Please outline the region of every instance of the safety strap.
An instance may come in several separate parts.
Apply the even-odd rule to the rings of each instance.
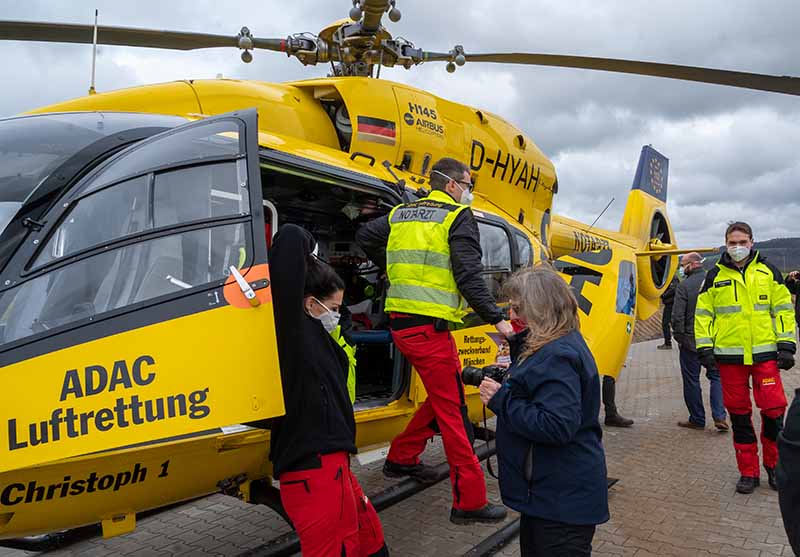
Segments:
[[[491,454],[487,458],[487,469],[491,477],[499,480],[498,476],[494,472],[491,461]],[[484,431],[488,432],[487,423],[486,407],[484,404],[483,409],[483,419]]]

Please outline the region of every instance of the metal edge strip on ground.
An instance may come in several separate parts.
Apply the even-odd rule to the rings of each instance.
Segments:
[[[499,530],[495,532],[483,540],[478,544],[462,555],[462,557],[489,557],[495,554],[509,544],[515,538],[519,535],[520,526],[521,524],[519,517],[506,524]],[[608,490],[620,480],[614,478],[607,478],[607,484]]]
[[[449,477],[449,465],[445,462],[436,466],[436,480],[431,483],[422,483],[410,478],[401,481],[385,489],[369,498],[378,513],[432,486]],[[241,553],[238,557],[283,557],[293,555],[301,550],[299,540],[295,532],[287,532],[257,547]],[[479,460],[484,460],[496,452],[495,441],[490,441],[475,448],[475,454]]]

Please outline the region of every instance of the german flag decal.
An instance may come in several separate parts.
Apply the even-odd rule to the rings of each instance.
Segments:
[[[357,127],[357,139],[363,141],[367,141],[390,145],[394,145],[396,141],[396,126],[395,122],[378,118],[363,116],[358,116]]]

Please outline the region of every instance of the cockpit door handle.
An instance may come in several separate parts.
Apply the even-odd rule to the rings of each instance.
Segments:
[[[231,265],[229,269],[231,273],[245,297],[253,308],[261,305],[253,289],[235,266]]]

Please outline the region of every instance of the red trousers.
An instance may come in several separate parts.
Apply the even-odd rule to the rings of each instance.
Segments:
[[[469,423],[462,381],[460,376],[461,364],[453,338],[449,331],[436,331],[433,325],[423,325],[392,331],[393,342],[416,369],[427,391],[427,399],[419,408],[405,430],[393,440],[387,459],[398,464],[409,465],[416,464],[427,443],[437,432],[441,433],[447,459],[449,464],[454,508],[464,510],[475,510],[487,505],[486,489],[483,472],[468,435]]]
[[[304,557],[365,557],[379,552],[384,544],[382,525],[373,506],[363,492],[357,480],[350,471],[349,456],[345,451],[321,456],[322,468],[285,472],[280,477],[280,493],[282,503],[294,526],[300,540],[301,552]]]
[[[751,418],[752,408],[750,397],[750,379],[752,378],[753,397],[762,417],[761,437],[764,466],[774,468],[778,459],[776,441],[783,424],[783,417],[787,404],[780,373],[775,360],[749,365],[742,365],[719,363],[724,404],[731,417],[734,445],[738,467],[742,476],[759,478],[758,445]]]

